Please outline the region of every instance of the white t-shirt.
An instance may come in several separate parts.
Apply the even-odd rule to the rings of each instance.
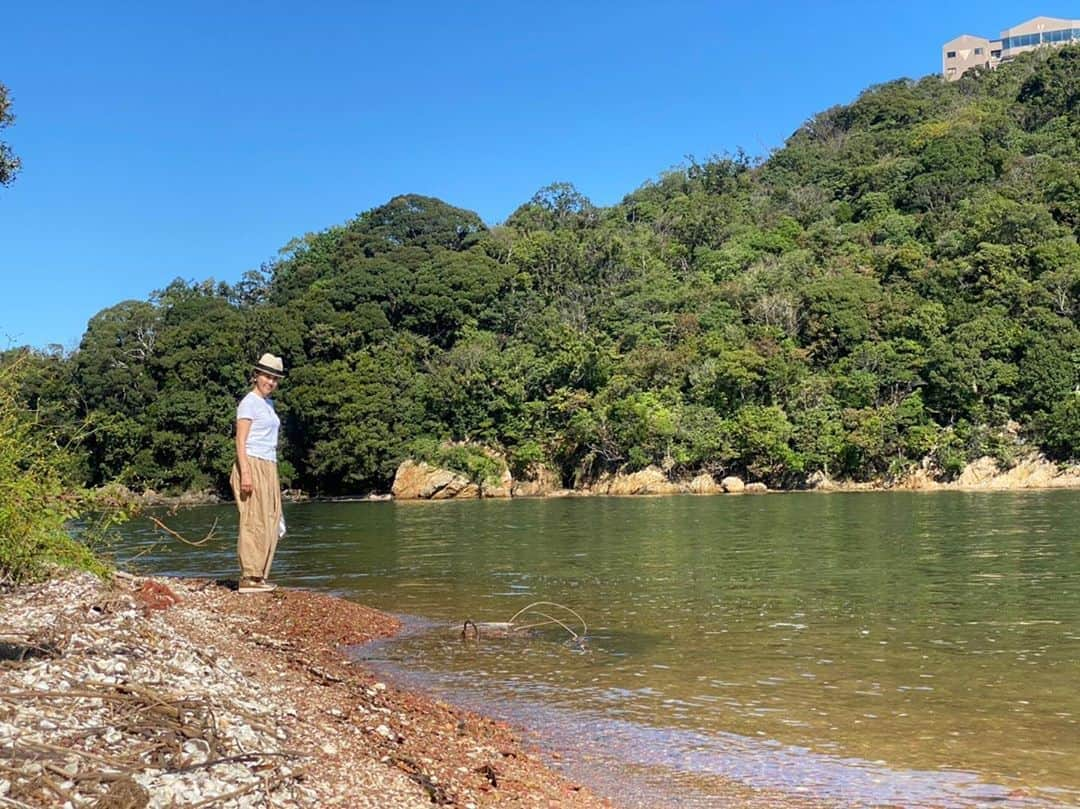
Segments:
[[[251,421],[251,427],[245,443],[246,451],[249,456],[271,461],[276,463],[276,453],[280,420],[275,411],[271,400],[263,398],[251,390],[239,403],[237,409],[237,420],[245,419]]]

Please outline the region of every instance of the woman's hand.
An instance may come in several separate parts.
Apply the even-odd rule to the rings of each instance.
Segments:
[[[245,471],[241,471],[240,480],[240,490],[242,495],[250,495],[253,489],[253,486],[250,473]]]

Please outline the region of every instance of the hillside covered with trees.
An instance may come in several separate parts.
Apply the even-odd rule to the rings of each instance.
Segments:
[[[674,476],[705,470],[794,487],[815,471],[857,479],[900,473],[927,457],[945,478],[984,453],[1009,461],[1021,440],[1062,461],[1076,457],[1080,439],[1080,48],[1028,53],[1013,63],[948,83],[936,76],[873,86],[852,103],[816,114],[763,162],[738,154],[689,163],[642,186],[611,207],[596,207],[567,183],[545,187],[496,228],[441,200],[405,194],[336,227],[296,239],[276,261],[234,283],[177,281],[145,301],[123,301],[96,314],[74,354],[7,351],[4,362],[20,357],[22,395],[43,423],[77,441],[81,476],[90,484],[118,478],[134,488],[226,489],[236,400],[246,390],[250,363],[265,350],[283,355],[289,375],[276,400],[287,430],[282,475],[291,485],[322,495],[387,490],[402,458],[437,456],[444,441],[466,442],[503,452],[517,475],[545,463],[573,487],[608,472],[657,464]]]

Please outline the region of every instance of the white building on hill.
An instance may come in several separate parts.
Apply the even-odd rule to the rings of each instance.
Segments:
[[[967,34],[954,38],[942,46],[942,76],[949,80],[958,79],[968,69],[979,66],[992,68],[1003,62],[1013,58],[1018,54],[1042,46],[1056,46],[1080,41],[1080,20],[1045,17],[1037,17],[1002,31],[999,39],[989,39]]]

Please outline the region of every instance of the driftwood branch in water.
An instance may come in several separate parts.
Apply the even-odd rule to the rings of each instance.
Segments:
[[[523,632],[554,624],[566,631],[575,645],[583,647],[588,631],[587,624],[580,614],[571,608],[555,602],[545,601],[536,601],[517,611],[507,622],[477,622],[471,619],[465,619],[460,633],[463,640],[473,639],[479,641],[482,633],[497,636],[508,636],[518,632]],[[536,608],[543,606],[556,607],[574,617],[581,625],[580,635],[567,621]],[[526,623],[518,621],[524,616],[534,616],[544,620],[536,620]]]
[[[218,521],[215,519],[211,527],[205,536],[201,539],[193,541],[186,538],[179,533],[171,529],[159,519],[152,516],[147,517],[160,529],[184,544],[197,547],[205,544],[213,538],[215,533]]]

